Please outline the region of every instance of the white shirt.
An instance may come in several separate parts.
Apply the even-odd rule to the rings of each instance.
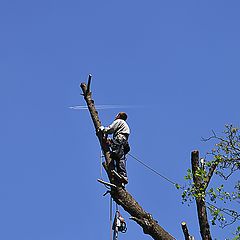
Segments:
[[[119,119],[117,119],[113,121],[113,123],[109,125],[110,126],[104,128],[104,132],[107,134],[113,134],[113,137],[117,136],[117,135],[122,133],[123,134],[128,134],[129,136],[130,132],[130,129],[128,125],[125,120]]]

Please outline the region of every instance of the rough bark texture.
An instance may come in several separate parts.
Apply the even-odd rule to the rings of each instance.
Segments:
[[[108,175],[110,182],[116,185],[117,187],[111,189],[110,193],[115,202],[122,206],[126,212],[127,211],[131,216],[131,219],[138,223],[142,228],[144,233],[150,235],[153,239],[158,240],[171,240],[176,239],[161,227],[158,225],[157,221],[152,218],[151,214],[147,213],[128,192],[127,190],[121,187],[119,183],[114,177],[111,173],[111,169],[113,169],[113,164],[110,155],[109,147],[107,145],[106,140],[102,134],[98,129],[102,125],[99,119],[98,114],[94,105],[94,101],[92,99],[90,90],[86,84],[82,82],[81,86],[83,93],[84,98],[86,102],[94,125],[96,132],[98,138],[106,161],[104,164],[105,169]]]
[[[199,152],[197,151],[193,151],[191,157],[192,170],[193,176],[193,180],[196,190],[196,198],[195,196],[196,201],[198,217],[200,229],[201,236],[203,240],[211,240],[212,238],[210,232],[210,228],[207,217],[207,210],[204,196],[202,196],[202,191],[206,192],[205,191],[205,183],[199,174],[197,173],[199,168]]]

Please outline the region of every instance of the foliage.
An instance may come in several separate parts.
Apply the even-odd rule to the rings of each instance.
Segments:
[[[193,180],[193,175],[191,169],[188,169],[185,178],[187,183],[182,194],[182,201],[189,204],[197,198],[203,199],[209,211],[211,217],[210,222],[214,225],[218,225],[222,228],[232,224],[237,224],[240,219],[239,207],[240,201],[240,182],[237,178],[237,174],[239,174],[240,166],[240,130],[232,125],[226,125],[223,133],[221,137],[217,136],[213,130],[212,132],[212,136],[202,141],[214,141],[214,147],[211,151],[207,153],[205,157],[201,159],[196,174],[202,182],[196,186]],[[240,225],[235,232],[235,240],[240,238]],[[211,179],[211,187],[209,187],[210,181]],[[213,175],[215,181],[213,182]]]

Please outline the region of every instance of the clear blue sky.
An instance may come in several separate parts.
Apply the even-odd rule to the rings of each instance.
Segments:
[[[86,81],[88,73],[93,73],[92,91],[97,104],[139,105],[145,107],[120,109],[127,111],[132,132],[130,140],[132,153],[161,173],[182,184],[186,170],[190,165],[190,154],[192,150],[199,149],[203,156],[208,147],[201,142],[201,136],[209,136],[211,129],[221,133],[226,123],[239,124],[240,52],[240,2],[215,0],[211,1],[153,1],[73,0],[52,0],[33,1],[0,0],[0,103],[1,109],[0,164],[0,240],[56,240],[109,239],[109,197],[101,197],[105,190],[96,180],[100,174],[99,146],[88,112],[67,109],[70,105],[84,104],[79,86],[80,82]],[[149,172],[130,157],[128,161],[129,182],[128,189],[142,206],[156,218],[163,227],[178,239],[183,239],[180,223],[184,220],[188,223],[189,231],[199,240],[199,233],[195,207],[182,205],[180,194],[172,185]],[[151,239],[147,236],[143,236],[141,228],[128,219],[128,232],[119,238],[124,240],[137,239]],[[98,111],[104,125],[110,124],[119,109]],[[214,236],[223,240],[223,233],[213,227]],[[122,213],[127,220],[128,214]]]

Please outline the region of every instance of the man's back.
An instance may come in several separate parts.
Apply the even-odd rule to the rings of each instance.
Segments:
[[[130,133],[130,129],[128,125],[125,120],[121,119],[115,119],[113,123],[104,129],[104,132],[108,134],[113,134],[113,137],[117,136],[119,134],[125,134],[129,135]]]

